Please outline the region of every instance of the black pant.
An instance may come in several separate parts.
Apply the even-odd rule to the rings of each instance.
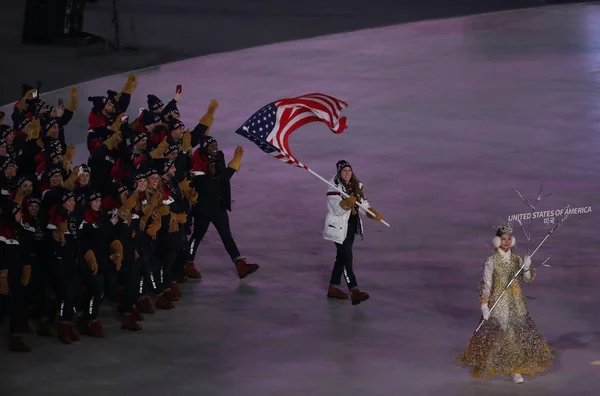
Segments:
[[[120,273],[122,282],[124,289],[123,297],[120,303],[119,311],[124,314],[131,314],[138,296],[138,291],[141,280],[140,271],[140,264],[141,260],[135,260],[135,253],[131,254],[126,254],[123,263]]]
[[[83,303],[83,319],[89,322],[98,320],[99,310],[100,304],[102,300],[104,288],[104,274],[99,270],[94,276],[85,262],[86,268],[83,269],[84,279],[84,284],[86,289],[85,296]]]
[[[179,247],[177,251],[175,262],[173,264],[171,273],[173,282],[180,280],[184,275],[184,271],[185,265],[187,261],[188,255],[187,253],[188,243],[186,235],[186,229],[188,228],[182,225],[180,231]]]
[[[2,256],[2,260],[8,264],[8,271],[7,280],[10,291],[8,295],[4,295],[0,296],[0,323],[6,314],[8,314],[10,323],[9,334],[19,334],[22,330],[22,326],[25,316],[25,301],[24,288],[21,281],[22,277],[22,268],[19,257],[19,245],[11,245],[0,242],[0,252]]]
[[[349,219],[347,234],[343,244],[335,243],[336,249],[336,258],[330,281],[330,285],[339,286],[342,274],[349,290],[357,287],[357,283],[355,275],[353,271],[353,254],[352,249],[355,237],[358,227],[358,219],[351,216],[350,221]]]
[[[139,287],[139,297],[150,293],[159,293],[160,276],[161,272],[160,263],[157,257],[154,241],[146,234],[140,236],[140,243],[138,252],[140,256],[140,269],[141,277]]]
[[[56,256],[54,259],[54,276],[56,276],[57,296],[58,294],[60,302],[59,315],[59,320],[62,322],[71,322],[76,311],[76,305],[79,276],[78,263],[76,258],[72,254],[67,254],[63,257]]]
[[[220,236],[224,246],[232,261],[235,263],[241,256],[236,244],[231,233],[228,214],[226,209],[220,209],[212,213],[198,212],[194,215],[194,229],[189,244],[188,256],[187,261],[193,262],[199,245],[206,233],[211,223],[215,226]]]

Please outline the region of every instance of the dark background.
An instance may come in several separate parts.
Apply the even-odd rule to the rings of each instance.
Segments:
[[[581,3],[585,1],[501,0],[307,0],[300,2],[277,0],[228,0],[212,1],[190,0],[99,0],[92,2],[80,2],[83,9],[82,30],[107,39],[114,45],[113,4],[117,6],[121,51],[116,51],[101,40],[93,44],[80,45],[82,40],[61,41],[47,33],[46,41],[54,44],[49,45],[23,44],[23,36],[32,37],[48,31],[48,26],[61,25],[60,17],[66,0],[32,0],[8,2],[3,0],[2,11],[3,20],[0,29],[0,41],[4,54],[4,61],[0,63],[0,105],[18,100],[22,92],[21,83],[33,85],[39,80],[43,83],[42,90],[47,91],[105,76],[158,65],[192,57],[285,41],[420,20],[567,3]]]

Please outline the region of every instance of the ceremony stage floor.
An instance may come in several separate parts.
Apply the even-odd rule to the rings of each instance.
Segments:
[[[212,131],[229,160],[237,144],[245,146],[242,169],[233,179],[232,231],[243,254],[261,265],[260,271],[239,282],[214,228],[209,231],[198,253],[197,263],[204,279],[183,284],[184,297],[172,311],[146,315],[142,333],[123,332],[110,304],[103,308],[107,339],[84,339],[71,346],[32,335],[25,338],[35,351],[24,355],[12,354],[0,347],[0,394],[5,395],[233,395],[237,396],[422,395],[594,395],[600,386],[600,332],[600,275],[597,224],[600,98],[600,9],[590,4],[499,13],[378,28],[191,59],[138,72],[139,83],[129,111],[133,118],[150,92],[168,102],[177,84],[184,85],[180,108],[185,125],[193,127],[213,97],[221,102]],[[592,207],[592,213],[572,215],[551,235],[533,259],[534,266],[550,255],[551,268],[539,267],[534,284],[522,286],[531,314],[558,356],[548,371],[515,386],[508,377],[476,379],[452,361],[468,342],[480,319],[478,290],[483,262],[491,252],[496,221],[529,211],[514,190],[533,198],[542,184],[549,197],[539,203],[538,210],[555,210],[565,206]],[[309,173],[273,159],[233,132],[256,110],[275,99],[321,91],[347,101],[348,130],[334,136],[324,125],[312,124],[297,131],[290,141],[294,155],[318,173],[330,179],[340,158],[348,160],[364,184],[367,197],[391,225],[390,229],[365,218],[365,240],[355,242],[355,268],[360,287],[371,294],[371,299],[357,306],[324,298],[336,249],[322,238],[327,186]],[[89,105],[84,98],[122,87],[126,73],[79,85],[80,108],[67,133],[69,142],[84,143]],[[532,250],[550,230],[542,219],[534,221]],[[44,100],[69,99],[67,89],[46,94]],[[517,228],[518,254],[526,254],[523,233]],[[86,160],[86,147],[79,145],[78,161]]]

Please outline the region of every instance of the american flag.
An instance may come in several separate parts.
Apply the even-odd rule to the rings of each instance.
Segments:
[[[340,134],[346,129],[346,117],[339,117],[340,113],[348,104],[334,97],[320,93],[313,93],[293,98],[281,99],[266,105],[255,113],[235,132],[252,141],[263,151],[289,164],[294,164],[299,167],[308,169],[305,165],[298,161],[292,154],[289,147],[289,137],[297,129],[307,124],[318,121],[326,124],[333,133]]]

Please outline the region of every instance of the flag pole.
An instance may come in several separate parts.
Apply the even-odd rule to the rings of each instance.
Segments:
[[[312,174],[328,185],[340,192],[344,198],[348,198],[350,196],[349,195],[329,181],[318,174],[309,168],[307,167],[304,169],[306,169]],[[369,210],[367,206],[361,203],[357,202],[357,205],[363,209],[369,214],[375,218],[375,214]],[[383,219],[379,221],[388,227],[390,227],[390,224],[385,221]]]

